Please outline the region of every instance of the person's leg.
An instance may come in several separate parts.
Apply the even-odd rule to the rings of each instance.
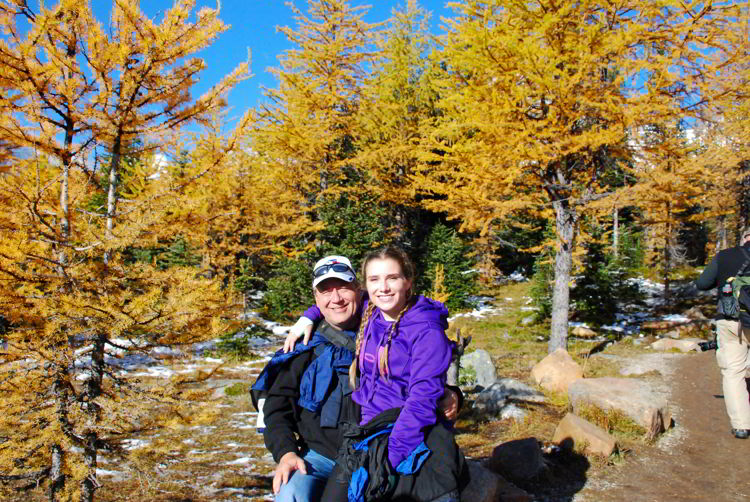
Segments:
[[[312,450],[310,450],[302,456],[308,470],[306,475],[299,472],[294,472],[290,477],[287,483],[283,485],[275,498],[275,502],[320,502],[324,487],[335,465],[334,461]]]
[[[748,348],[747,337],[750,331],[745,328],[741,343],[738,334],[738,323],[734,321],[720,320],[717,324],[717,337],[718,347],[716,355],[717,361],[722,373],[722,382],[725,405],[733,429],[750,429],[750,397],[745,382],[745,374],[748,363]]]

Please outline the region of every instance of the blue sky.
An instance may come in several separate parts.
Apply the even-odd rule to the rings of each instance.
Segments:
[[[282,33],[276,31],[277,26],[297,26],[292,12],[283,0],[221,0],[221,19],[232,27],[217,38],[214,45],[199,54],[206,62],[208,67],[203,73],[200,81],[193,90],[193,96],[197,97],[246,59],[248,46],[252,52],[252,78],[242,83],[233,90],[229,97],[229,103],[232,108],[231,116],[237,117],[262,100],[261,86],[273,88],[278,85],[267,69],[278,65],[277,56],[291,46]],[[351,6],[368,5],[372,6],[365,18],[368,22],[386,21],[394,7],[405,5],[406,0],[374,0],[370,1],[350,0]],[[440,16],[450,17],[451,10],[444,8],[445,0],[421,0],[418,5],[432,13],[431,24],[432,33],[439,33]],[[161,19],[161,14],[173,5],[171,0],[148,0],[140,3],[143,11],[158,23]],[[94,12],[103,24],[107,24],[111,3],[103,0],[93,0]],[[197,0],[196,11],[203,6],[215,7],[215,0]],[[297,0],[293,4],[304,12],[308,11],[306,0]]]

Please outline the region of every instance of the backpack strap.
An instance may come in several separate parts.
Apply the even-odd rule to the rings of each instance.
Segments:
[[[750,265],[750,253],[744,246],[740,246],[740,248],[745,257],[745,260],[734,277],[742,276],[746,275],[748,266]],[[738,307],[738,339],[741,344],[742,342],[743,328],[741,311],[742,313],[742,307],[738,297],[737,299]]]
[[[744,246],[740,246],[740,248],[746,259],[745,260],[738,270],[738,271],[735,275],[739,276],[740,275],[745,275],[746,270],[748,266],[749,264],[750,266],[750,253]]]

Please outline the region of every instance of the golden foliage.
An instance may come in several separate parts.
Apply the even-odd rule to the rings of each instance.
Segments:
[[[188,264],[163,269],[134,259],[134,253],[180,235],[200,254],[211,239],[206,219],[210,202],[193,194],[210,194],[216,177],[238,177],[231,156],[250,119],[245,116],[227,138],[219,138],[211,129],[199,139],[193,158],[179,169],[156,162],[156,151],[165,156],[178,154],[184,134],[180,127],[194,122],[212,124],[228,90],[248,74],[244,63],[203,96],[192,100],[189,90],[206,63],[192,55],[207,46],[226,28],[215,9],[201,9],[194,22],[189,20],[195,1],[176,0],[158,25],[141,12],[137,0],[114,1],[110,25],[104,28],[93,16],[88,2],[64,0],[54,7],[34,13],[14,1],[0,2],[0,19],[7,34],[0,43],[4,91],[0,97],[0,140],[32,150],[29,159],[14,158],[10,169],[0,177],[0,310],[12,325],[4,336],[7,346],[0,357],[0,472],[4,475],[33,475],[51,466],[51,447],[61,447],[65,487],[54,490],[50,497],[91,499],[94,489],[96,451],[134,429],[168,419],[169,414],[150,416],[154,409],[175,407],[181,398],[188,404],[190,396],[172,385],[148,388],[128,371],[135,355],[146,359],[155,347],[187,344],[221,335],[225,319],[237,309],[220,276],[207,276]],[[106,151],[105,176],[90,164]],[[15,16],[25,14],[29,29],[18,28]],[[266,224],[278,233],[278,221]],[[257,223],[262,234],[265,222]]]
[[[443,303],[445,303],[451,295],[451,293],[445,290],[444,281],[444,266],[439,263],[435,265],[435,278],[433,282],[433,288],[428,294],[429,297]]]

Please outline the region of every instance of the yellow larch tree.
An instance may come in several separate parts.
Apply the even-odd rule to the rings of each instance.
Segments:
[[[437,96],[430,82],[435,75],[434,61],[428,58],[435,45],[429,40],[428,15],[415,0],[410,0],[402,10],[394,10],[387,27],[378,33],[375,43],[377,49],[371,71],[363,86],[363,98],[358,110],[357,119],[356,164],[368,177],[365,189],[376,195],[378,199],[395,207],[395,222],[402,232],[408,224],[408,209],[420,207],[409,179],[419,162],[419,145],[421,141],[421,122],[433,118],[437,112],[435,107]]]
[[[679,230],[690,220],[690,210],[695,208],[706,187],[704,182],[709,172],[699,163],[695,161],[696,144],[690,141],[685,132],[670,126],[654,126],[642,128],[631,137],[631,145],[635,147],[632,172],[637,180],[633,185],[624,190],[631,205],[640,210],[642,223],[647,227],[646,258],[648,265],[659,271],[664,285],[664,299],[669,300],[671,274],[676,266],[684,262],[682,250],[678,242]]]
[[[718,44],[733,12],[670,1],[658,3],[626,2],[617,5],[594,0],[581,2],[493,0],[451,4],[458,15],[447,24],[449,29],[438,57],[448,68],[439,87],[441,117],[425,132],[434,142],[423,146],[422,169],[413,182],[433,200],[426,203],[431,210],[444,211],[461,220],[463,229],[486,231],[492,223],[526,211],[554,213],[557,241],[549,350],[567,346],[570,276],[579,217],[608,193],[601,181],[602,174],[616,162],[629,159],[628,132],[684,110],[674,103],[684,100],[683,91],[700,85],[701,99],[712,100],[710,69],[698,55],[711,44]],[[722,51],[722,58],[734,56]]]
[[[189,266],[161,270],[152,264],[133,261],[132,251],[188,231],[190,212],[200,209],[184,193],[198,183],[210,183],[211,172],[222,168],[248,123],[244,117],[227,139],[208,139],[201,161],[184,166],[182,175],[154,176],[154,151],[176,156],[183,125],[207,121],[223,107],[225,93],[249,72],[244,63],[198,100],[189,93],[205,63],[192,55],[211,44],[226,27],[218,17],[218,9],[194,10],[194,0],[177,0],[156,24],[141,11],[136,0],[115,0],[109,26],[102,26],[93,16],[89,1],[64,0],[53,7],[33,10],[24,2],[0,1],[0,21],[6,33],[0,47],[4,91],[0,99],[0,139],[29,151],[29,155],[12,159],[9,171],[0,177],[0,223],[4,237],[0,245],[0,309],[11,324],[5,335],[7,346],[0,357],[0,480],[46,487],[48,500],[92,500],[100,485],[96,476],[98,451],[113,447],[133,429],[156,425],[175,416],[168,411],[181,406],[179,390],[167,382],[148,386],[129,376],[118,359],[133,353],[145,354],[155,346],[190,343],[220,334],[223,318],[233,312],[219,276],[210,279]],[[100,150],[107,151],[105,204],[98,208],[91,204],[100,174],[91,165]],[[128,186],[120,186],[127,155],[136,155],[129,163]]]
[[[278,88],[265,90],[267,99],[257,112],[257,124],[250,143],[254,151],[260,154],[269,168],[280,171],[280,182],[306,206],[312,220],[318,222],[308,230],[313,231],[322,228],[315,207],[330,194],[340,193],[343,186],[358,178],[350,162],[354,150],[355,118],[361,99],[361,89],[366,70],[365,65],[373,58],[368,46],[375,27],[361,20],[364,12],[362,7],[353,8],[344,0],[311,0],[307,15],[293,7],[297,28],[285,27],[279,28],[295,46],[280,56],[280,67],[271,70],[278,80]]]

